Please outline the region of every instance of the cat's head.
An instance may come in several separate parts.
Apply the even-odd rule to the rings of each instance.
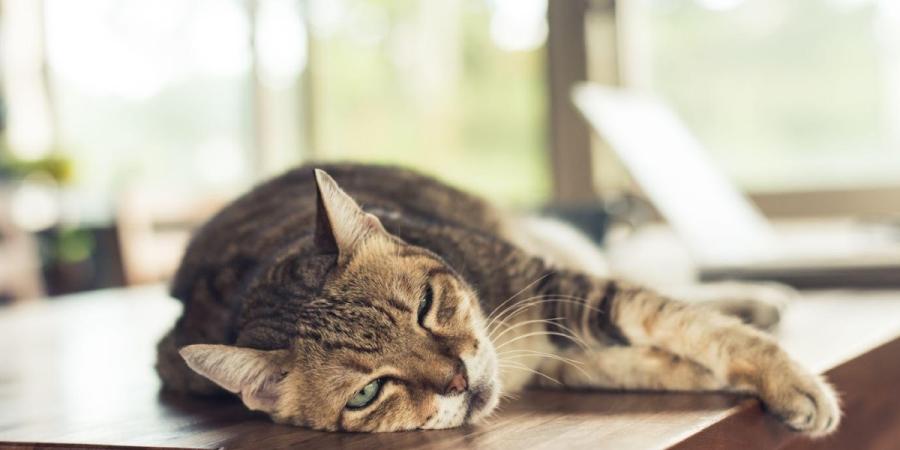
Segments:
[[[318,205],[315,241],[318,250],[336,255],[336,264],[325,274],[321,290],[298,310],[289,315],[295,334],[288,349],[263,350],[221,345],[190,345],[180,350],[191,369],[240,396],[249,409],[265,411],[276,421],[327,430],[376,431],[447,428],[475,422],[489,414],[497,405],[500,393],[496,352],[486,333],[484,319],[474,290],[439,257],[422,248],[410,245],[387,232],[375,216],[365,213],[325,172],[316,170]]]

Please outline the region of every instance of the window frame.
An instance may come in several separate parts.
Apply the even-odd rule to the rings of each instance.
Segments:
[[[561,203],[580,202],[593,195],[614,196],[623,190],[632,193],[639,190],[633,183],[607,182],[608,175],[598,174],[593,159],[618,166],[609,170],[613,172],[625,170],[611,156],[607,146],[573,110],[569,97],[569,90],[574,82],[589,80],[616,86],[628,85],[630,80],[638,80],[642,75],[629,59],[628,48],[635,43],[628,39],[629,24],[627,11],[629,2],[613,0],[549,0],[548,17],[549,35],[547,44],[550,103],[548,118],[551,137],[548,149],[553,166],[555,201]],[[900,185],[804,191],[752,191],[746,192],[766,216],[777,218],[852,216],[897,216],[897,209],[893,206],[900,197]],[[603,43],[605,50],[588,55],[588,43],[583,41],[589,36],[588,24],[599,21],[611,28],[603,36],[613,36],[614,42]],[[612,174],[611,178],[628,178],[623,173]],[[601,61],[590,61],[590,56],[601,55]]]

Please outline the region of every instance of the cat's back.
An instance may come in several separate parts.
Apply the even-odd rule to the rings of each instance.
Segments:
[[[413,217],[435,223],[448,223],[493,232],[499,228],[499,215],[483,200],[414,171],[391,166],[352,164],[308,164],[287,172],[254,188],[225,207],[196,232],[186,251],[172,285],[172,296],[186,301],[199,290],[212,296],[223,297],[233,291],[248,274],[285,245],[311,236],[314,231],[316,207],[315,167],[327,171],[347,193],[366,210],[379,216],[394,215]]]

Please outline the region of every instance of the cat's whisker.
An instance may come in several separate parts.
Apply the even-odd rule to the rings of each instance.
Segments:
[[[490,327],[496,321],[502,317],[506,316],[501,322],[505,321],[524,310],[537,305],[552,302],[566,303],[573,304],[577,304],[585,308],[590,311],[597,312],[602,312],[602,311],[588,304],[587,299],[575,296],[559,295],[548,295],[539,295],[530,297],[522,300],[518,303],[513,304],[508,307],[500,314],[493,319],[488,323],[487,327]]]
[[[509,312],[515,309],[524,303],[526,303],[534,299],[538,299],[547,296],[545,295],[538,295],[530,297],[521,300],[517,303],[513,303],[509,305],[501,311],[496,316],[491,319],[487,325],[489,329],[493,323],[498,320],[502,321],[501,318]],[[498,310],[495,310],[496,313]],[[509,299],[508,301],[513,299]]]
[[[521,289],[499,305],[487,316],[487,319],[491,319],[502,307],[508,303],[513,300],[519,295],[538,282],[550,275],[552,272],[548,271],[548,272],[541,276],[537,278]]]
[[[489,329],[493,329],[495,330],[503,326],[524,307],[533,306],[532,301],[545,297],[544,295],[540,296],[534,296],[522,300],[518,303],[512,304],[496,317],[488,325]]]
[[[590,311],[598,312],[602,312],[602,311],[587,304],[582,302],[574,301],[578,297],[567,298],[560,296],[536,296],[537,299],[529,303],[521,304],[516,304],[517,310],[499,322],[494,329],[488,329],[490,335],[505,325],[508,320],[526,310],[534,306],[550,302],[554,302],[574,304],[578,304],[584,307]],[[531,299],[526,299],[525,302]]]
[[[514,310],[523,304],[527,303],[532,300],[546,297],[550,294],[542,294],[520,299],[517,303],[513,303],[508,305],[501,311],[499,311],[499,314],[493,318],[492,322],[500,319],[509,312]]]
[[[532,324],[538,323],[553,324],[555,320],[562,320],[565,318],[559,317],[548,319],[537,319],[524,321],[516,324],[507,328],[495,336],[490,333],[488,337],[491,341],[495,341],[499,340],[502,336],[520,327],[525,326]]]
[[[534,296],[523,300],[519,303],[515,304],[508,309],[508,311],[514,311],[504,319],[506,320],[523,310],[534,306],[551,302],[574,304],[581,306],[589,311],[601,313],[601,310],[588,304],[588,300],[581,297],[562,295],[561,294],[551,295],[546,295]]]
[[[486,328],[490,329],[492,325],[509,311],[523,302],[525,302],[540,296],[532,296],[517,302],[509,303],[512,301],[519,295],[533,285],[550,275],[551,272],[548,272],[533,281],[509,298],[496,307],[494,309],[487,317],[488,321]]]
[[[590,345],[577,333],[569,327],[560,323],[554,322],[552,324],[558,327],[563,330],[568,332],[573,339],[580,343],[582,348],[586,349],[590,348]]]
[[[586,378],[590,379],[591,377],[587,371],[583,368],[583,364],[581,362],[577,361],[557,355],[535,351],[524,354],[502,358],[506,361],[515,362],[514,360],[520,358],[537,357],[553,359],[569,365],[583,374]]]
[[[545,323],[548,325],[553,325],[569,333],[570,340],[577,343],[584,349],[587,349],[591,346],[586,342],[571,328],[556,321],[559,320],[563,320],[563,318],[557,317],[550,319],[538,319],[522,322],[509,327],[495,337],[489,336],[492,342],[499,340],[500,337],[510,331],[523,326],[535,323]],[[499,349],[499,346],[494,349]]]
[[[507,365],[501,364],[500,367],[502,368],[517,369],[525,371],[542,377],[555,383],[559,385],[563,384],[558,380],[544,373],[534,369],[528,367],[523,364],[517,363],[508,363],[506,364],[515,364],[513,365]]]
[[[488,413],[488,415],[483,418],[483,423],[489,423],[497,419],[497,417],[502,409],[503,411],[505,405],[501,403],[496,406],[492,411]],[[500,400],[505,400],[506,398],[502,394]]]
[[[502,360],[504,355],[526,354],[533,355],[538,355],[567,361],[579,365],[583,365],[582,361],[573,360],[573,359],[550,353],[533,350],[526,350],[510,350],[503,352],[498,353],[498,358]]]
[[[515,342],[524,339],[535,336],[539,336],[543,335],[548,336],[559,336],[570,340],[586,350],[589,349],[582,341],[570,335],[561,332],[545,331],[538,331],[532,332],[511,339],[494,347],[496,351]]]
[[[510,351],[502,352],[502,355],[512,355],[512,357],[519,357],[517,355],[530,355],[541,356],[568,362],[576,365],[583,366],[584,364],[583,362],[552,353],[543,352],[534,350],[508,350]],[[502,360],[503,356],[498,357]]]

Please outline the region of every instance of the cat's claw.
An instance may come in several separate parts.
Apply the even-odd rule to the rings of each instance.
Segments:
[[[822,436],[832,433],[839,425],[841,412],[839,406],[838,398],[832,387],[825,382],[819,377],[801,373],[795,373],[786,377],[782,374],[775,377],[784,378],[784,382],[776,382],[772,383],[760,393],[760,397],[770,411],[784,422],[788,427],[814,437]]]

